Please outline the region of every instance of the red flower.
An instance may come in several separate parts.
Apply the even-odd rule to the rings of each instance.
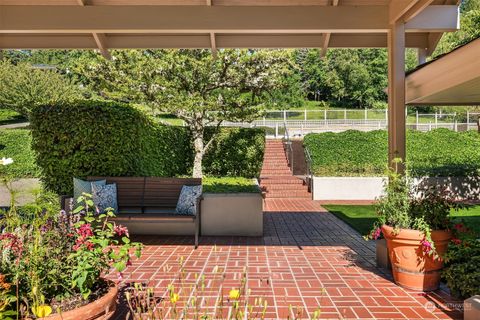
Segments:
[[[118,236],[127,235],[125,236],[129,237],[128,228],[121,225],[115,225],[114,230],[115,232]]]
[[[457,238],[452,238],[451,240],[454,244],[458,245],[462,243],[462,240],[461,240]]]

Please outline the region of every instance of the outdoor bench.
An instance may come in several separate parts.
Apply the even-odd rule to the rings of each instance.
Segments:
[[[176,205],[183,186],[193,186],[202,184],[202,178],[174,178],[152,177],[88,177],[87,181],[104,180],[109,184],[115,183],[117,187],[117,194],[118,212],[113,220],[127,226],[132,234],[188,234],[195,233],[195,248],[198,247],[198,240],[200,232],[200,226],[201,214],[200,205],[201,197],[197,199],[196,212],[194,215],[182,215],[175,212]],[[62,202],[63,209],[67,207],[66,205],[68,197],[63,197]],[[163,232],[161,232],[161,224],[163,224]]]

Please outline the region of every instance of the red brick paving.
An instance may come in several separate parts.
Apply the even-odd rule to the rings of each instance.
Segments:
[[[165,295],[167,285],[173,283],[180,292],[181,303],[185,303],[191,286],[200,283],[204,275],[205,291],[199,295],[212,316],[216,299],[221,291],[226,300],[230,289],[238,287],[245,269],[247,276],[247,288],[251,290],[250,300],[253,304],[254,296],[268,301],[266,319],[282,319],[293,318],[292,312],[302,319],[308,319],[317,309],[321,310],[320,318],[339,319],[462,319],[462,313],[451,309],[457,301],[453,301],[444,291],[421,294],[403,289],[394,284],[389,275],[375,266],[374,243],[366,241],[350,227],[326,211],[316,201],[283,199],[266,199],[263,237],[201,237],[200,248],[193,250],[193,237],[145,236],[135,239],[146,244],[141,260],[135,261],[126,274],[125,282],[144,282],[155,288],[159,296]],[[115,319],[125,319],[125,304],[121,303]],[[183,285],[179,280],[180,269],[179,261],[184,258]],[[220,274],[225,274],[225,279],[221,280]],[[195,317],[190,312],[188,319]]]

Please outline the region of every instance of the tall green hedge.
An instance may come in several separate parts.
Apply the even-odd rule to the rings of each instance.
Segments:
[[[311,153],[314,171],[317,176],[378,176],[384,174],[387,164],[388,136],[386,131],[382,130],[366,132],[351,130],[339,133],[330,133],[310,134],[305,137],[304,144]],[[407,166],[413,175],[424,176],[459,176],[477,174],[480,167],[480,135],[476,131],[462,132],[456,132],[446,129],[438,129],[427,132],[407,131]]]
[[[70,104],[38,107],[33,112],[31,118],[32,138],[32,147],[37,155],[37,162],[42,172],[42,178],[47,188],[58,193],[69,194],[72,190],[72,177],[85,177],[91,175],[110,176],[183,176],[191,174],[193,159],[193,151],[190,132],[187,128],[158,125],[142,112],[128,105],[113,102],[95,101],[78,101]],[[262,163],[264,143],[264,131],[257,129],[223,128],[212,147],[205,157],[204,171],[207,175],[257,177]],[[210,129],[206,133],[207,139],[212,133]]]

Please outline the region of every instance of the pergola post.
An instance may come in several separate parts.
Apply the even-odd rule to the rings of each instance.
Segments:
[[[404,163],[406,156],[406,135],[405,96],[405,26],[404,22],[400,20],[392,24],[388,33],[388,78],[389,82],[388,89],[388,153],[389,167],[394,169],[401,173],[405,171]],[[395,166],[393,160],[399,157],[402,161],[402,165]]]

